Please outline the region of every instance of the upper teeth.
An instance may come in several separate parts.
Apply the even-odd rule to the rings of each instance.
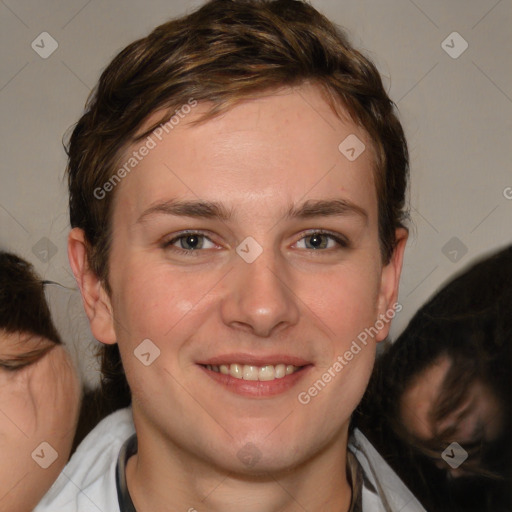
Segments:
[[[267,381],[282,378],[295,372],[301,367],[283,364],[259,366],[237,364],[223,365],[206,365],[207,369],[240,379],[255,381]]]

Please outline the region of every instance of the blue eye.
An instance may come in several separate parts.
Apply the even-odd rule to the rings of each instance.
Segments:
[[[320,231],[316,231],[308,234],[298,241],[297,245],[299,248],[316,250],[321,249],[332,249],[338,246],[343,247],[347,247],[348,245],[347,241],[338,236],[328,233]]]
[[[163,244],[165,248],[172,248],[179,251],[192,252],[202,249],[210,249],[215,248],[215,245],[209,238],[202,234],[193,232],[184,233]]]
[[[180,248],[188,250],[201,249],[203,246],[204,241],[202,237],[194,234],[190,234],[179,238],[177,241],[179,244]]]

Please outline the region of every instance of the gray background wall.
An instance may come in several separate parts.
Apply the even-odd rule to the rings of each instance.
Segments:
[[[312,4],[346,29],[352,41],[377,63],[392,98],[397,104],[408,136],[412,162],[410,197],[412,224],[400,294],[404,309],[395,320],[392,333],[396,337],[418,307],[446,280],[476,258],[512,241],[512,70],[510,57],[512,46],[512,0],[388,0],[312,0]],[[61,141],[66,130],[78,119],[87,96],[103,68],[122,47],[169,18],[186,13],[203,2],[178,0],[121,1],[77,0],[0,0],[0,248],[11,250],[32,262],[43,276],[64,286],[48,285],[48,294],[57,323],[67,341],[77,348],[82,371],[92,380],[95,372],[89,354],[95,349],[68,264],[65,247],[68,228],[65,184],[63,178],[65,159]],[[56,50],[49,56],[45,55],[58,43]]]

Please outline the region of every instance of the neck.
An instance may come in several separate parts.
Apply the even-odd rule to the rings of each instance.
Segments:
[[[226,512],[237,512],[242,509],[246,512],[260,512],[264,510],[270,512],[348,512],[351,501],[351,488],[348,482],[346,465],[347,435],[347,430],[338,439],[320,453],[292,468],[255,475],[231,472],[181,450],[167,440],[154,435],[149,436],[139,435],[139,452],[128,460],[126,472],[128,488],[137,512],[148,512],[156,510],[168,510]]]

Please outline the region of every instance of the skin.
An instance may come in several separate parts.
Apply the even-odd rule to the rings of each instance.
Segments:
[[[469,386],[463,403],[454,411],[445,417],[436,425],[432,419],[432,412],[443,385],[444,380],[451,366],[451,361],[449,357],[444,355],[420,374],[406,391],[401,399],[401,417],[404,425],[410,433],[420,440],[430,440],[434,438],[436,432],[442,432],[448,429],[455,429],[451,437],[463,447],[482,443],[490,443],[498,438],[502,432],[504,423],[501,403],[489,387],[477,379]],[[450,472],[453,477],[465,475],[464,464],[455,469],[451,468],[441,460],[438,466]]]
[[[348,511],[351,495],[345,467],[349,419],[367,385],[375,355],[375,344],[387,335],[389,322],[307,406],[296,398],[322,376],[364,328],[369,327],[396,302],[406,231],[397,231],[398,245],[389,264],[382,264],[378,235],[377,206],[371,146],[364,131],[347,118],[337,118],[316,88],[305,84],[301,88],[279,90],[237,105],[221,116],[198,125],[191,125],[209,106],[200,104],[163,139],[117,187],[113,219],[113,239],[109,258],[111,297],[88,267],[82,230],[74,229],[69,236],[69,258],[81,290],[94,335],[104,343],[118,343],[133,396],[133,414],[139,441],[139,453],[128,461],[127,484],[138,512],[161,510],[171,505],[174,510],[247,511]],[[197,363],[234,352],[256,357],[298,356],[310,364],[289,389],[273,396],[246,396],[221,386]],[[172,199],[220,202],[231,215],[229,219],[178,216],[160,212],[143,215],[153,206]],[[288,208],[319,200],[343,200],[357,206],[340,215],[319,215],[309,218],[287,218]],[[211,241],[192,254],[180,254],[178,237],[186,229],[206,234]],[[355,134],[368,148],[352,163],[338,151],[338,146],[349,134]],[[160,357],[146,367],[132,354],[141,341],[148,338],[159,348]],[[248,235],[254,238],[264,251],[253,263],[246,263],[235,250]],[[322,229],[349,240],[346,248],[327,236],[322,249],[312,249],[310,234]],[[248,466],[236,455],[244,448],[257,454],[256,464]]]
[[[70,357],[64,348],[48,340],[23,333],[7,333],[0,330],[0,450],[3,462],[0,466],[0,509],[12,512],[26,512],[33,509],[55,480],[69,458],[79,412],[80,394],[80,385]],[[59,456],[47,469],[42,468],[31,456],[34,451],[40,456],[39,461],[48,461],[51,454],[47,448],[38,448],[42,442],[49,443]],[[40,358],[25,366],[22,357],[33,351],[41,351]]]

